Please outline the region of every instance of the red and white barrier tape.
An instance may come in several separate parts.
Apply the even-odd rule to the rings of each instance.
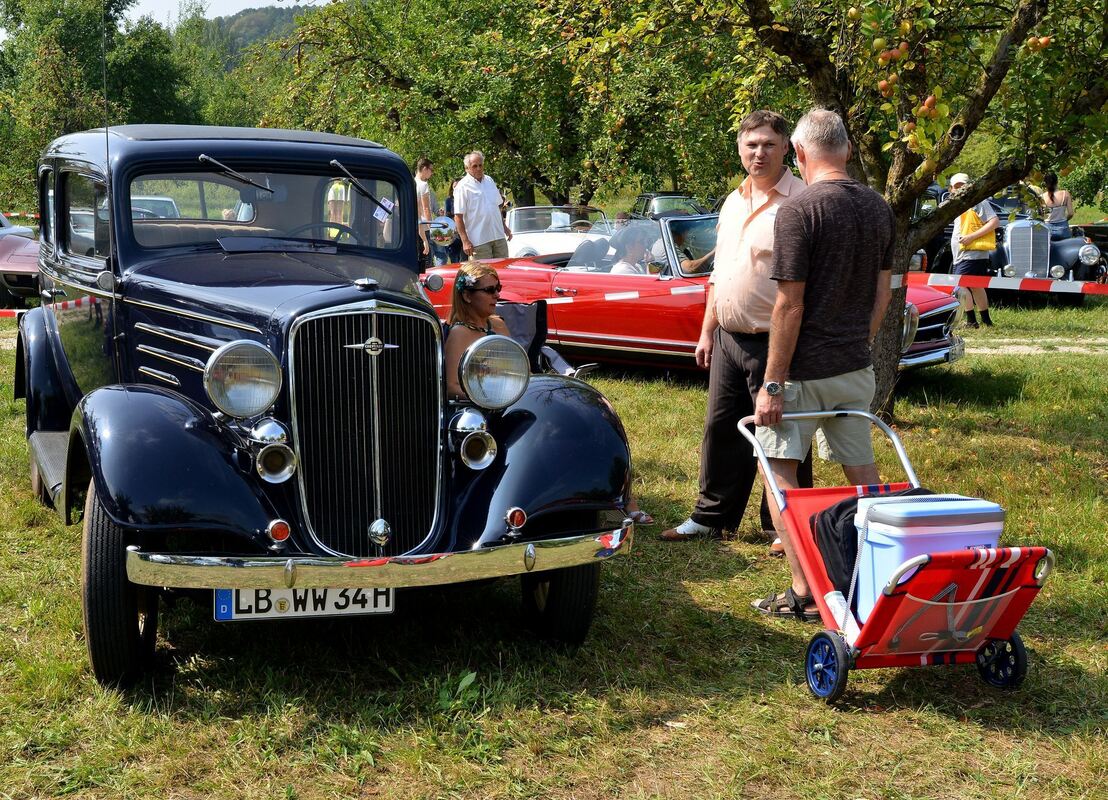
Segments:
[[[1089,281],[1072,281],[1031,278],[1011,278],[919,273],[913,272],[907,274],[907,282],[911,285],[924,285],[949,288],[958,286],[979,288],[1073,294],[1108,295],[1108,285]]]
[[[89,296],[86,296],[53,304],[54,311],[61,311],[84,307],[89,307],[101,303],[100,299]],[[11,318],[20,316],[22,314],[26,313],[27,309],[0,309],[0,318]]]
[[[10,219],[16,219],[20,218],[31,219],[39,219],[39,213],[23,212],[2,212],[4,216]]]

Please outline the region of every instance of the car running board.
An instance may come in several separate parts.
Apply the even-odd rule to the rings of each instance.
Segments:
[[[37,431],[31,434],[28,441],[31,457],[37,465],[42,482],[51,503],[56,503],[60,494],[65,474],[66,460],[69,437],[69,432]]]

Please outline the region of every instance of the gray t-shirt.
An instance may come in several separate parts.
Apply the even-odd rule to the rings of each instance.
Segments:
[[[851,180],[830,180],[813,183],[806,191],[790,197],[779,207],[774,227],[774,252],[770,276],[775,280],[805,281],[803,317],[789,373],[790,380],[811,380],[835,376],[870,366],[869,332],[879,271],[892,268],[895,217],[883,197],[862,183]]]

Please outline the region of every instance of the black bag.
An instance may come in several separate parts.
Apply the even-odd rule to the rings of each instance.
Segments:
[[[849,497],[811,516],[810,522],[828,577],[834,588],[847,598],[858,553],[858,532],[854,523],[859,497]],[[932,495],[933,491],[922,488],[910,488],[886,494],[880,497]]]

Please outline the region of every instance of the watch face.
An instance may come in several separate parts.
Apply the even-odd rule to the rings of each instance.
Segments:
[[[769,381],[764,384],[768,395],[773,396],[779,395],[782,391],[782,385],[778,382]]]

